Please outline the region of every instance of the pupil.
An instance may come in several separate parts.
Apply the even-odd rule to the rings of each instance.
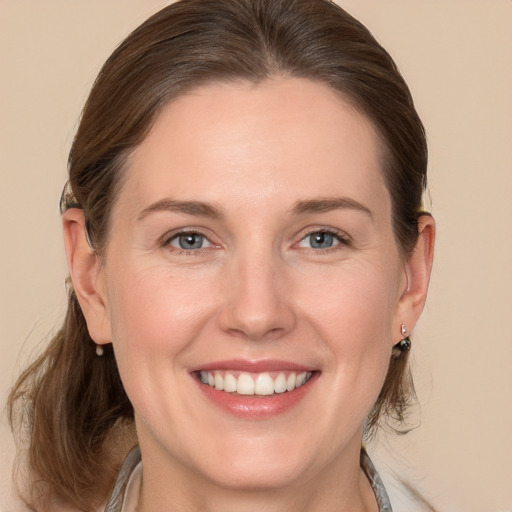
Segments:
[[[311,245],[314,248],[328,248],[332,246],[333,242],[333,236],[327,233],[319,232],[312,235],[310,239]]]
[[[192,249],[196,249],[201,248],[202,244],[202,236],[197,234],[187,234],[179,237],[179,244],[181,248],[187,250]]]

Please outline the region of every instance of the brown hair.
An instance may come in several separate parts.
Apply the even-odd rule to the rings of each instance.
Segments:
[[[62,208],[77,207],[84,210],[89,239],[100,256],[108,240],[110,213],[122,183],[123,166],[130,153],[145,137],[163,106],[184,91],[209,82],[242,80],[257,83],[276,75],[307,78],[327,84],[348,99],[371,120],[379,136],[383,151],[383,172],[392,200],[394,231],[397,245],[406,258],[417,241],[417,221],[426,180],[427,151],[424,131],[407,86],[391,58],[364,26],[329,0],[182,0],[163,9],[135,30],[114,52],[104,65],[87,100],[69,157],[69,188],[63,193]],[[11,424],[23,423],[29,434],[28,465],[35,481],[42,482],[43,490],[38,490],[87,511],[101,502],[112,484],[119,460],[112,451],[113,439],[132,439],[133,409],[122,386],[111,346],[106,347],[103,358],[95,358],[95,349],[75,294],[70,285],[68,311],[63,325],[46,350],[20,377],[9,398]],[[367,422],[367,433],[371,433],[381,417],[390,417],[402,423],[414,392],[407,362],[407,352],[392,356],[385,384]],[[33,484],[31,504],[38,499]]]

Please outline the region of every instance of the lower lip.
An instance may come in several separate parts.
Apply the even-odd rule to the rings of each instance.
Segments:
[[[318,372],[314,372],[310,379],[302,386],[292,391],[267,396],[247,395],[240,395],[217,390],[201,382],[196,378],[194,378],[203,393],[213,404],[234,416],[245,419],[258,420],[268,419],[283,414],[298,404],[312,388],[318,377]]]

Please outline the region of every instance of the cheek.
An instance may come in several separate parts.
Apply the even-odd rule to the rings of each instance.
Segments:
[[[380,390],[388,368],[393,338],[394,311],[397,303],[398,291],[396,276],[398,272],[391,264],[387,272],[377,267],[358,267],[346,268],[335,277],[328,279],[316,279],[317,287],[312,281],[307,288],[309,293],[296,291],[302,303],[302,314],[314,328],[318,337],[324,340],[330,352],[327,371],[333,374],[336,381],[336,387],[361,398],[364,403],[371,403]],[[317,283],[324,283],[321,287]]]
[[[212,308],[208,299],[207,286],[203,279],[201,287],[197,282],[191,281],[179,273],[173,274],[164,269],[148,267],[140,269],[120,269],[112,279],[112,285],[109,289],[109,311],[112,324],[113,342],[120,366],[123,359],[128,358],[135,364],[146,359],[163,359],[175,356],[186,347],[188,342],[202,329],[206,311]]]
[[[394,312],[398,298],[397,273],[391,265],[386,271],[375,266],[345,266],[338,272],[330,272],[323,276],[312,274],[306,283],[294,292],[301,304],[304,314],[331,333],[337,333],[336,338],[347,339],[359,338],[362,342],[357,344],[360,349],[369,342],[373,344],[384,344],[391,339],[391,328]]]
[[[152,267],[124,269],[118,266],[109,286],[109,312],[112,324],[112,342],[122,382],[138,416],[147,424],[152,424],[169,406],[169,394],[161,391],[176,389],[177,383],[183,380],[183,361],[204,328],[212,305],[205,297],[211,296],[206,290],[206,283],[191,282],[178,274]],[[179,397],[173,395],[176,410],[186,409],[186,404],[181,403]],[[168,416],[166,421],[170,429],[178,428]]]

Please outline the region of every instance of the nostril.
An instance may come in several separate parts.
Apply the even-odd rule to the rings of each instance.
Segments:
[[[284,325],[275,326],[281,319],[266,319],[261,318],[242,321],[239,318],[238,321],[233,320],[229,327],[222,329],[234,336],[245,338],[253,341],[279,339],[286,335],[291,329],[291,325]]]
[[[286,286],[277,279],[273,263],[268,261],[266,265],[262,261],[256,262],[253,254],[252,260],[238,263],[234,271],[226,281],[223,292],[225,300],[219,315],[219,322],[221,329],[235,336],[242,337],[252,340],[269,339],[275,339],[281,337],[291,331],[295,325],[295,316],[291,304],[287,299],[290,287]],[[281,272],[281,277],[285,273]]]
[[[274,316],[273,312],[271,308],[267,310],[261,305],[251,304],[246,301],[237,301],[230,307],[225,308],[221,313],[220,318],[221,329],[235,336],[253,339],[258,339],[264,337],[269,333],[279,329],[278,318]]]

